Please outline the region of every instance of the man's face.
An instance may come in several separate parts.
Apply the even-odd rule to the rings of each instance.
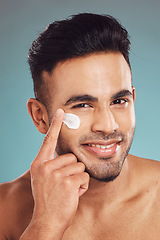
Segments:
[[[50,106],[49,113],[50,121],[57,109],[61,108],[67,113],[71,113],[75,114],[79,117],[81,122],[80,127],[76,130],[69,129],[64,123],[62,126],[57,145],[56,152],[58,156],[67,153],[74,153],[78,160],[84,163],[86,167],[86,171],[90,174],[90,176],[101,181],[110,181],[114,179],[120,174],[123,164],[131,145],[133,138],[135,126],[134,101],[134,90],[131,84],[131,73],[128,65],[122,54],[118,53],[100,53],[81,58],[72,59],[58,64],[54,70],[52,75],[43,72],[44,81],[49,81],[50,87]]]

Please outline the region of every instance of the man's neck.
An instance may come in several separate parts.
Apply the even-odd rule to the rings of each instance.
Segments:
[[[120,174],[115,180],[108,182],[101,182],[92,178],[90,180],[89,188],[87,192],[81,197],[80,202],[80,206],[89,206],[95,208],[95,205],[100,208],[102,208],[107,205],[108,206],[112,204],[115,204],[124,200],[129,197],[132,182],[133,178],[133,165],[131,160],[130,162],[130,156],[127,156],[127,157],[124,162],[122,170]]]

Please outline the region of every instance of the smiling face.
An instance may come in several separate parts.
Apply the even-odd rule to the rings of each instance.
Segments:
[[[77,130],[70,129],[63,123],[57,145],[56,151],[57,155],[61,155],[70,152],[76,155],[77,159],[85,164],[86,170],[92,177],[101,181],[109,181],[114,179],[120,174],[123,164],[131,145],[133,138],[135,126],[134,101],[134,89],[131,84],[131,71],[126,61],[121,53],[98,53],[82,58],[72,59],[58,64],[51,75],[45,72],[43,74],[43,78],[48,82],[50,87],[49,92],[50,99],[49,110],[49,116],[50,122],[57,108],[61,108],[67,113],[72,113],[77,115],[81,120],[80,126]]]

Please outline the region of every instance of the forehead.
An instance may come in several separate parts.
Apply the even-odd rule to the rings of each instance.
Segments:
[[[47,73],[43,73],[44,80],[48,82],[50,90],[54,97],[58,97],[60,96],[65,99],[73,95],[88,94],[96,96],[110,95],[115,93],[123,89],[131,89],[131,72],[128,64],[121,53],[101,53],[97,54],[93,54],[89,56],[68,60],[62,63],[59,63],[53,71],[52,75],[49,76]]]

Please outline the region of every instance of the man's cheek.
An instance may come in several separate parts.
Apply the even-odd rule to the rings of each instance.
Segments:
[[[74,130],[69,129],[65,124],[63,124],[58,138],[57,143],[56,151],[58,154],[59,155],[65,154],[71,152],[72,146],[73,145],[75,144],[76,133],[75,134]]]
[[[118,123],[119,127],[122,131],[130,131],[132,128],[133,127],[135,126],[135,119],[134,115],[131,115],[129,114],[120,118],[119,119]]]

